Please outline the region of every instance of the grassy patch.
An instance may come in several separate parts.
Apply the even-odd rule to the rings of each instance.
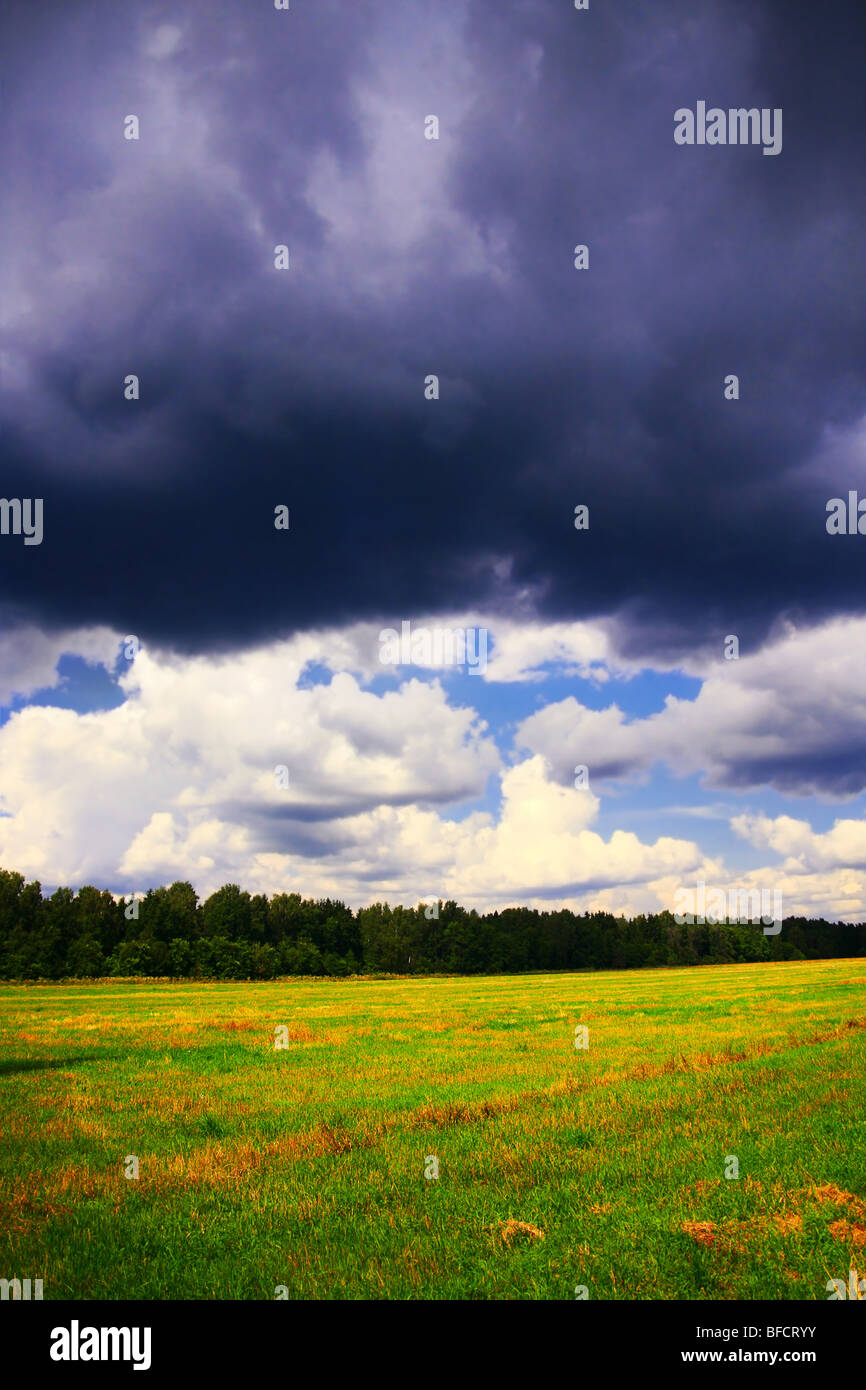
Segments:
[[[579,1284],[594,1298],[825,1299],[827,1280],[866,1270],[866,1004],[866,962],[846,960],[661,971],[487,978],[268,982],[259,984],[119,983],[0,987],[3,1155],[0,1206],[5,1277],[42,1277],[47,1298],[273,1298],[276,1285],[287,1285],[291,1297],[572,1299]],[[576,1025],[589,1027],[589,1049],[574,1047]],[[285,1049],[273,1047],[278,1025],[289,1030]],[[429,1156],[438,1159],[439,1178],[424,1178]],[[139,1179],[124,1176],[130,1157],[138,1158]]]

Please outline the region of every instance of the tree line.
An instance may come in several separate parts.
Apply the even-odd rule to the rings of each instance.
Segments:
[[[541,910],[518,906],[480,914],[451,901],[408,907],[378,902],[355,911],[339,900],[302,898],[299,894],[252,895],[229,883],[202,901],[189,881],[151,889],[142,899],[116,897],[91,885],[75,891],[64,886],[44,897],[40,883],[0,869],[0,979],[43,979],[148,976],[205,979],[270,979],[282,976],[346,976],[356,974],[488,974],[538,971],[611,969],[863,956],[866,952],[865,926],[788,916],[779,935],[765,935],[760,925],[731,921],[680,926],[668,911],[628,918],[601,911],[577,913],[567,909]]]

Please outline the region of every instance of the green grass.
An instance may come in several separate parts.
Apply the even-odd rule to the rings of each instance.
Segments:
[[[2,1277],[43,1277],[46,1298],[269,1298],[284,1284],[292,1298],[435,1298],[572,1299],[581,1284],[591,1299],[827,1299],[827,1280],[866,1270],[866,1048],[865,961],[835,961],[579,975],[205,984],[126,982],[1,987]],[[287,1050],[273,1047],[276,1024],[291,1031]],[[123,1176],[127,1154],[141,1162],[138,1181]],[[439,1180],[424,1179],[427,1155],[439,1158]],[[574,1030],[589,1027],[589,1050],[575,1050]],[[739,1158],[739,1179],[724,1177],[728,1154]]]

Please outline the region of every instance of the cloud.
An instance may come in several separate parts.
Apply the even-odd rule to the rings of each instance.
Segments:
[[[808,623],[860,608],[858,547],[825,535],[821,472],[835,441],[855,438],[866,392],[861,350],[866,307],[857,273],[866,191],[857,169],[862,10],[820,26],[771,0],[695,5],[600,7],[591,22],[565,5],[464,3],[308,7],[303,14],[181,0],[170,20],[146,6],[136,27],[118,7],[98,0],[83,13],[60,9],[48,28],[21,6],[3,30],[11,69],[0,124],[10,214],[0,230],[5,495],[44,496],[46,536],[37,556],[4,537],[4,619],[56,628],[103,624],[188,653],[250,647],[299,631],[385,620],[387,613],[526,612],[565,629],[619,614],[623,659],[678,662],[730,630],[757,645],[784,612]],[[673,113],[699,85],[711,97],[785,106],[785,151],[779,160],[754,160],[750,149],[684,150],[673,145]],[[722,383],[732,369],[741,376],[741,400],[725,402]],[[590,271],[572,269],[575,242],[591,245]],[[292,531],[273,532],[273,507],[291,507]],[[274,245],[290,245],[292,270],[274,271]],[[141,140],[123,140],[122,119],[140,115]],[[140,375],[141,400],[124,401],[123,379]],[[574,531],[573,508],[590,506],[590,530]],[[423,399],[427,374],[440,376],[440,400]],[[424,140],[426,115],[440,117],[440,140]],[[823,57],[806,70],[800,50]]]
[[[486,679],[498,682],[521,682],[542,680],[551,674],[552,668],[561,676],[574,676],[603,683],[613,675],[633,674],[637,666],[619,657],[611,636],[603,624],[586,622],[564,623],[514,622],[499,618],[494,625],[495,646],[486,671]]]
[[[383,637],[383,633],[402,634],[402,623],[408,622],[408,648],[414,667],[448,674],[448,666],[477,667],[477,674],[489,682],[502,684],[540,682],[553,675],[578,677],[602,684],[613,676],[625,678],[637,673],[641,666],[622,657],[618,651],[615,626],[601,623],[544,623],[530,618],[516,619],[476,612],[418,613],[408,617],[406,613],[388,613],[384,624],[360,623],[328,631],[327,636],[308,634],[321,644],[321,661],[332,670],[351,670],[369,680],[392,669],[382,659],[393,639]],[[461,654],[468,650],[469,660],[461,663],[451,659],[449,653]],[[412,639],[422,633],[430,634],[426,641]]]
[[[190,877],[206,892],[230,878],[269,892],[288,887],[307,893],[338,892],[359,903],[385,893],[412,901],[431,893],[477,904],[584,897],[616,886],[640,885],[665,874],[695,870],[705,861],[695,844],[662,836],[652,845],[618,829],[607,841],[591,828],[600,804],[590,790],[566,789],[550,780],[540,756],[504,769],[485,723],[471,708],[452,705],[440,681],[410,679],[379,694],[363,689],[351,672],[336,672],[329,683],[304,685],[303,674],[333,645],[329,634],[318,633],[227,658],[184,658],[143,648],[120,682],[127,699],[118,708],[86,714],[35,704],[13,714],[0,732],[4,777],[0,824],[0,861],[51,883],[94,881],[129,890],[176,876]],[[489,778],[501,773],[499,815],[475,810],[453,820],[453,809],[483,796]],[[288,786],[279,786],[275,769],[288,769]]]
[[[174,55],[180,46],[183,35],[182,31],[177,25],[163,24],[147,35],[144,44],[144,51],[148,57],[160,61]]]
[[[817,834],[807,821],[786,816],[772,818],[742,814],[731,819],[731,827],[757,849],[770,849],[785,857],[784,869],[791,874],[806,875],[842,868],[853,871],[866,869],[866,819],[837,819],[829,831]],[[856,879],[866,881],[866,876],[855,873]]]
[[[202,894],[233,880],[255,891],[340,896],[357,906],[383,897],[412,903],[432,894],[482,908],[522,903],[638,913],[675,908],[678,889],[703,881],[716,888],[782,888],[785,911],[853,917],[866,909],[865,822],[846,818],[821,835],[802,818],[748,814],[729,816],[733,831],[755,848],[772,850],[778,861],[739,873],[695,842],[662,833],[650,843],[619,827],[605,837],[595,828],[602,806],[591,758],[594,790],[575,788],[539,749],[504,766],[486,722],[441,680],[399,674],[396,688],[374,692],[358,669],[358,651],[369,657],[370,637],[355,625],[347,631],[325,630],[233,655],[189,658],[145,646],[118,679],[126,700],[115,708],[83,714],[49,705],[28,705],[0,727],[0,862],[51,884],[93,881],[127,893],[179,877],[191,879]],[[22,652],[17,685],[56,686],[55,662],[62,653],[85,655],[113,670],[120,635],[97,631],[62,634]],[[770,669],[783,681],[832,652],[857,653],[856,635],[843,626],[828,634],[805,634],[811,645],[788,667],[774,648],[760,654],[764,664],[742,675],[747,687]],[[503,646],[506,673],[519,680],[541,651],[562,653],[565,638],[514,623]],[[614,707],[591,726],[596,765],[622,733],[622,715]],[[515,754],[548,711],[559,721],[572,702],[560,702],[523,723]],[[498,779],[499,803],[495,811],[474,809],[493,779]],[[746,749],[761,730],[742,728],[736,737]],[[677,744],[690,768],[698,748]],[[754,708],[739,698],[733,707],[750,716]],[[288,786],[278,785],[277,768],[288,770]],[[801,717],[809,689],[800,683]],[[572,634],[575,652],[588,635]],[[682,730],[668,733],[673,747]]]
[[[825,500],[858,485],[866,406],[862,273],[862,4],[821,15],[775,0],[668,0],[663,11],[629,0],[582,15],[546,0],[323,3],[294,10],[196,0],[136,10],[96,0],[86,8],[20,6],[2,22],[7,65],[0,133],[7,214],[0,225],[0,473],[3,495],[44,498],[45,540],[38,548],[1,536],[0,701],[58,685],[57,659],[71,649],[111,672],[118,635],[137,633],[145,650],[124,679],[125,704],[102,714],[29,707],[0,728],[4,766],[0,853],[42,877],[119,883],[180,873],[349,894],[447,892],[482,903],[526,898],[648,907],[695,866],[728,872],[690,841],[596,832],[597,800],[570,786],[574,765],[588,763],[595,789],[663,769],[714,787],[844,799],[865,788],[861,540],[827,536]],[[696,676],[700,693],[640,717],[567,699],[523,719],[509,764],[449,669],[399,670],[380,688],[379,631],[412,626],[488,626],[492,645],[475,700],[486,711],[555,675],[604,685],[650,671]],[[806,822],[745,821],[811,903],[849,904],[860,892],[857,830],[820,842]],[[681,149],[673,143],[673,111],[700,98],[784,109],[785,152],[769,161],[749,149]],[[721,660],[726,634],[740,636],[741,661]],[[590,270],[574,271],[574,244],[590,246]],[[291,270],[274,270],[274,246],[290,246]],[[140,116],[141,139],[122,138],[127,114]],[[739,374],[740,400],[724,400],[724,378]],[[140,400],[123,398],[127,374],[140,376]],[[290,530],[273,528],[277,505],[291,508]],[[589,507],[590,529],[574,530],[575,505]],[[272,784],[277,763],[291,768],[285,792]],[[439,376],[439,400],[424,399],[427,375]],[[423,138],[428,115],[439,117],[439,140]],[[481,811],[498,776],[501,806]]]
[[[588,764],[592,778],[631,778],[643,776],[659,763],[681,778],[699,772],[706,787],[742,790],[766,785],[792,795],[854,796],[866,787],[866,619],[836,619],[816,628],[800,629],[790,626],[757,652],[744,651],[739,660],[724,661],[721,646],[715,663],[703,662],[701,690],[692,701],[668,695],[663,711],[630,721],[616,704],[601,710],[589,710],[573,697],[548,706],[523,721],[518,732],[517,745],[543,755],[560,780],[567,780],[575,763]]]
[[[119,648],[119,636],[106,627],[56,633],[44,632],[31,625],[0,631],[0,706],[7,705],[16,697],[27,697],[39,690],[56,688],[60,682],[57,664],[61,656],[69,651],[94,665],[102,665],[107,671],[113,667]]]
[[[549,780],[542,758],[530,758],[507,771],[502,778],[503,808],[497,825],[480,828],[464,843],[454,878],[466,900],[533,900],[556,897],[569,899],[614,886],[621,891],[631,884],[640,884],[675,870],[684,872],[697,868],[704,860],[696,844],[663,836],[650,846],[633,834],[617,829],[607,841],[587,827],[598,811],[598,800],[586,791],[562,788]]]
[[[407,681],[399,689],[378,695],[363,691],[352,674],[338,673],[329,684],[297,688],[313,644],[303,640],[248,652],[242,658],[182,660],[143,649],[121,682],[128,698],[119,708],[80,715],[70,710],[32,705],[12,715],[0,732],[0,753],[4,767],[0,851],[3,861],[53,879],[116,878],[141,863],[129,846],[168,847],[167,857],[150,864],[153,875],[175,865],[176,826],[189,827],[195,864],[216,820],[225,828],[225,853],[243,841],[251,853],[285,850],[328,858],[346,836],[343,824],[372,807],[452,804],[479,797],[499,764],[497,749],[472,710],[450,707],[439,684]],[[275,768],[289,768],[289,788],[278,789]]]

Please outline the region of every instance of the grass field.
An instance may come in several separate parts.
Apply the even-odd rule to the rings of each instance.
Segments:
[[[574,1299],[581,1284],[591,1299],[827,1299],[826,1281],[866,1270],[866,960],[577,975],[206,984],[122,982],[0,987],[2,1030],[2,1277],[44,1278],[44,1298],[273,1299],[280,1284],[291,1298],[433,1298]],[[139,1158],[139,1179],[123,1175],[127,1155]],[[427,1157],[438,1158],[439,1179],[424,1178]],[[274,1048],[277,1025],[288,1027],[288,1047]],[[588,1028],[587,1049],[575,1047],[575,1027]],[[739,1162],[739,1178],[725,1178],[729,1155]]]

